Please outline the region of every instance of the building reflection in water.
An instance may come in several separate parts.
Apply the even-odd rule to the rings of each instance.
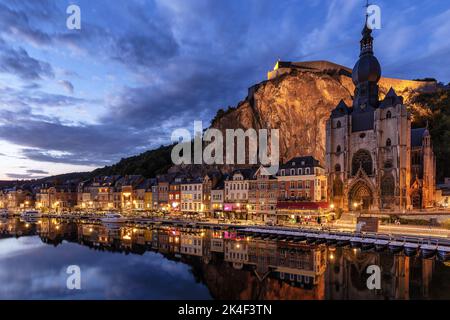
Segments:
[[[450,295],[449,284],[450,268],[439,261],[406,256],[402,254],[393,255],[388,252],[363,252],[359,249],[326,247],[326,245],[311,245],[286,241],[250,238],[231,230],[205,230],[157,225],[147,227],[94,224],[62,221],[55,219],[44,219],[33,221],[23,221],[19,219],[2,219],[0,223],[0,239],[14,237],[38,235],[44,243],[58,246],[64,241],[78,243],[94,250],[117,253],[142,255],[149,250],[163,254],[166,259],[180,261],[191,266],[196,280],[205,284],[214,299],[291,299],[295,300],[312,299],[328,299],[339,300],[362,299],[448,299]],[[382,288],[378,290],[368,290],[366,283],[368,278],[367,269],[371,265],[379,265],[382,271]]]

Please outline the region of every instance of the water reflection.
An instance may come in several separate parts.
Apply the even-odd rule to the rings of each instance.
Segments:
[[[324,245],[311,245],[286,241],[257,239],[246,237],[233,230],[205,230],[158,225],[146,226],[128,226],[95,224],[44,219],[37,221],[22,221],[18,219],[0,220],[0,298],[116,299],[352,299],[450,299],[450,268],[435,259],[426,260],[401,254],[393,255],[388,252],[362,252],[358,249],[328,247]],[[82,290],[78,292],[69,291],[65,287],[65,268],[73,263],[82,268]],[[379,265],[382,270],[382,290],[369,290],[366,285],[367,277],[366,270],[369,265]]]

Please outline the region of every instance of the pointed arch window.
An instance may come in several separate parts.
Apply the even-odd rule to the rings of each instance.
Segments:
[[[352,161],[352,175],[355,176],[360,168],[362,168],[367,175],[371,176],[373,173],[373,165],[372,158],[369,152],[369,151],[361,149],[362,150],[360,150],[354,154]]]
[[[336,164],[335,167],[335,172],[341,172],[341,165],[340,164]]]
[[[387,111],[386,115],[386,119],[391,119],[392,118],[392,114],[391,111]]]
[[[342,149],[340,145],[338,145],[337,148],[337,152],[338,154],[341,153]]]
[[[387,147],[391,147],[392,146],[392,142],[390,138],[389,137],[386,141],[386,145]]]
[[[337,121],[336,128],[341,128],[342,126],[341,121]]]
[[[394,196],[395,194],[395,181],[394,177],[390,174],[385,176],[384,176],[381,183],[381,195],[384,196]]]

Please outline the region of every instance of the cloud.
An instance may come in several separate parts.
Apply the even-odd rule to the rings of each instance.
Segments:
[[[49,172],[42,170],[34,169],[31,169],[27,170],[27,173],[32,174],[42,174],[46,175],[50,173]]]
[[[52,67],[49,63],[30,57],[27,51],[22,48],[15,49],[7,46],[3,43],[0,42],[0,71],[13,74],[24,80],[28,81],[54,77],[54,73]]]
[[[171,130],[178,127],[192,127],[192,120],[202,120],[207,124],[219,108],[234,106],[246,96],[248,87],[263,80],[277,58],[292,60],[326,59],[351,66],[357,58],[364,11],[357,0],[311,1],[287,1],[282,4],[269,0],[225,1],[180,0],[128,1],[111,4],[107,1],[99,0],[94,3],[79,1],[82,8],[82,31],[71,31],[64,29],[65,4],[57,1],[27,1],[0,3],[0,49],[0,71],[15,75],[25,83],[18,86],[0,87],[0,138],[21,146],[23,155],[32,160],[73,164],[103,165],[169,141]],[[449,33],[448,13],[427,13],[428,19],[416,15],[422,12],[399,15],[407,5],[382,1],[383,29],[375,32],[375,51],[383,65],[383,71],[390,70],[390,75],[408,78],[438,75],[449,79],[448,71],[441,65],[448,65],[448,55],[442,40]],[[406,23],[414,17],[419,23]]]
[[[22,155],[31,160],[59,163],[94,165],[101,166],[116,161],[122,157],[132,155],[152,146],[150,142],[151,135],[147,135],[142,132],[133,131],[126,127],[115,124],[87,125],[83,126],[77,125],[66,125],[56,121],[50,122],[44,118],[36,117],[26,111],[16,113],[4,111],[0,113],[4,123],[0,125],[0,139],[7,141],[22,147]]]
[[[41,90],[41,86],[32,83],[20,89],[9,87],[0,88],[0,103],[11,106],[19,106],[25,108],[31,109],[31,107],[43,107],[47,108],[54,107],[71,107],[91,103],[98,103],[98,100],[92,100],[59,94],[48,93]]]
[[[26,174],[10,173],[6,173],[6,176],[9,178],[17,180],[23,180],[36,179],[40,179],[46,177],[44,176],[37,176],[33,174]]]
[[[58,83],[65,89],[67,93],[72,94],[74,93],[74,87],[73,85],[70,81],[66,80],[59,80]]]

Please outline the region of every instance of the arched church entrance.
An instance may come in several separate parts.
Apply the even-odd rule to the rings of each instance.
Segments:
[[[364,181],[359,181],[352,187],[349,193],[349,210],[358,210],[362,209],[367,211],[373,203],[373,194],[369,186]]]

